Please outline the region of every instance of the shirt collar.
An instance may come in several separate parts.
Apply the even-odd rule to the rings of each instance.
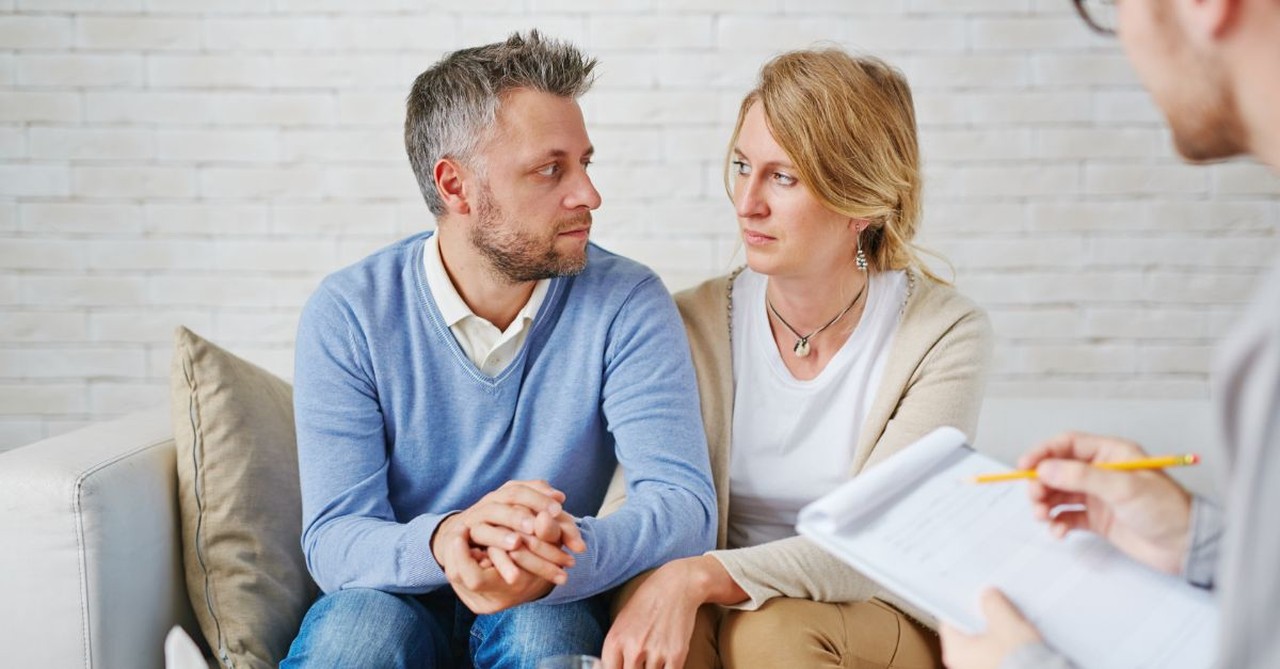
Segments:
[[[424,240],[423,261],[427,284],[447,327],[451,327],[470,317],[479,318],[469,307],[458,292],[447,272],[440,252],[437,233]],[[523,324],[535,317],[548,291],[550,279],[542,279],[537,282],[530,297],[513,322]]]

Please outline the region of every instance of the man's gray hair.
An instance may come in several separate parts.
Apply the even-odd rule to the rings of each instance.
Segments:
[[[445,213],[445,207],[436,189],[433,172],[435,164],[442,158],[453,158],[481,170],[484,166],[476,164],[476,152],[496,125],[497,112],[502,94],[517,89],[528,89],[576,99],[591,87],[596,59],[587,57],[572,44],[544,37],[535,29],[524,35],[514,32],[506,41],[452,52],[416,78],[406,102],[405,143],[408,156],[428,208],[437,218]]]

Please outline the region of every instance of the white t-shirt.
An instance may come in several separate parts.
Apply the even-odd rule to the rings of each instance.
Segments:
[[[847,481],[858,437],[877,390],[907,292],[907,281],[904,271],[871,273],[862,318],[851,335],[814,380],[796,380],[786,367],[774,341],[766,311],[765,294],[767,278],[746,268],[735,280],[732,292],[732,346],[735,392],[730,472],[730,495],[728,541],[730,547],[752,546],[796,535],[794,527],[799,509]]]

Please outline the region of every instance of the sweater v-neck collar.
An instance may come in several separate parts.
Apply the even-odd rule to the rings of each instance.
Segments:
[[[558,277],[551,279],[544,298],[529,327],[529,331],[520,349],[508,365],[495,376],[486,375],[467,355],[452,333],[428,284],[423,263],[423,253],[427,240],[432,236],[428,233],[415,243],[408,259],[407,278],[411,280],[429,329],[451,353],[455,363],[477,382],[492,389],[499,387],[522,366],[531,344],[547,327],[546,323],[553,304],[559,300],[564,289],[565,277]]]

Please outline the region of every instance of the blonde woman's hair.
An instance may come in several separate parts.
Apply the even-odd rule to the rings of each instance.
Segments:
[[[788,52],[770,60],[761,71],[757,87],[743,98],[725,165],[726,188],[732,198],[729,167],[746,114],[753,104],[760,102],[772,136],[792,160],[803,183],[824,206],[843,215],[871,222],[862,236],[862,245],[871,268],[878,271],[914,268],[934,280],[941,281],[920,259],[919,252],[936,255],[913,244],[920,223],[922,182],[913,97],[903,74],[880,59],[866,56],[853,56],[835,47]]]

